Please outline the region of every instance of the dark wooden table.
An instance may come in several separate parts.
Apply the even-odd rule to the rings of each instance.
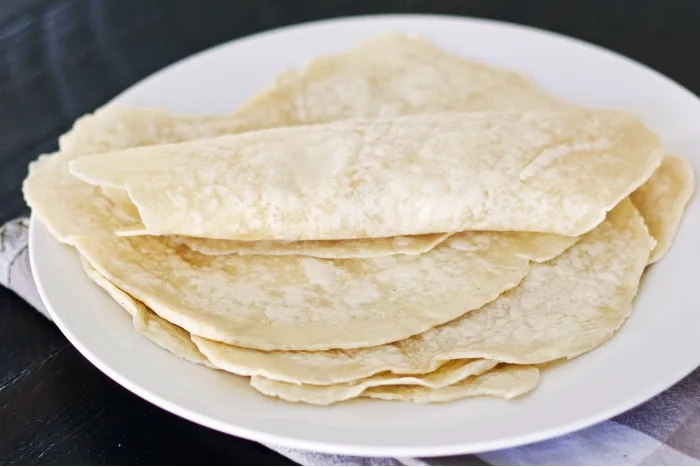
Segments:
[[[27,212],[19,190],[29,162],[40,153],[55,150],[57,137],[81,114],[93,110],[130,85],[168,64],[213,45],[265,29],[328,17],[376,13],[423,12],[478,16],[531,25],[584,39],[622,53],[663,72],[696,93],[700,92],[700,0],[357,0],[277,1],[249,0],[0,0],[0,223]],[[230,437],[182,420],[136,397],[107,378],[82,357],[50,322],[42,317],[12,293],[0,287],[0,464],[292,464],[289,460],[253,442]]]

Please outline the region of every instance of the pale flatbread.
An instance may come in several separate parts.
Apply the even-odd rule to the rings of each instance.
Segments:
[[[326,405],[360,396],[367,388],[385,385],[419,385],[431,388],[440,388],[457,383],[472,375],[479,375],[494,368],[498,363],[494,360],[478,359],[449,361],[433,372],[425,375],[403,376],[399,377],[389,372],[351,383],[326,386],[303,386],[270,380],[263,377],[254,376],[251,380],[251,385],[262,393],[291,401],[305,402],[321,405]],[[200,352],[192,341],[189,333],[156,315],[144,305],[116,287],[90,265],[85,258],[81,257],[82,264],[87,275],[94,281],[133,316],[134,327],[149,340],[180,358],[214,368],[213,364]]]
[[[417,386],[384,386],[369,388],[361,396],[386,400],[392,400],[409,401],[417,403],[432,403],[447,402],[470,397],[489,396],[510,399],[526,394],[536,387],[539,381],[540,373],[537,368],[528,366],[504,365],[478,376],[467,378],[453,385],[435,389]]]
[[[689,161],[672,155],[667,155],[660,166],[654,173],[651,178],[631,195],[632,200],[644,218],[651,234],[657,242],[649,260],[650,264],[660,259],[668,250],[674,238],[680,224],[685,208],[691,197],[694,190],[694,176],[693,169]]]
[[[514,71],[472,61],[450,54],[423,38],[399,34],[387,34],[364,40],[350,51],[318,58],[301,70],[287,72],[278,77],[272,86],[256,95],[233,115],[184,115],[160,110],[119,105],[111,105],[78,119],[70,132],[60,138],[60,151],[67,152],[97,153],[125,148],[196,139],[274,127],[327,122],[358,117],[386,117],[410,114],[451,111],[512,110],[552,109],[568,105],[543,90],[529,79]]]
[[[233,115],[260,128],[320,123],[358,117],[391,117],[410,114],[451,111],[514,110],[552,109],[567,106],[563,101],[546,92],[520,73],[473,61],[451,54],[421,37],[398,34],[387,34],[363,40],[350,51],[318,58],[299,70],[290,71],[279,76],[271,87],[257,94]]]
[[[373,387],[394,385],[421,386],[428,388],[442,388],[459,382],[471,376],[482,374],[494,368],[499,363],[494,360],[455,360],[446,363],[433,372],[422,375],[397,376],[390,373],[379,374],[368,378],[347,383],[323,386],[305,385],[277,381],[260,376],[252,376],[251,381],[251,386],[266,395],[292,402],[303,402],[318,405],[327,405],[359,397],[368,389]]]
[[[273,129],[169,145],[150,146],[82,157],[70,162],[70,172],[91,184],[126,189],[148,231],[156,235],[175,235],[242,240],[318,240],[386,237],[472,230],[544,232],[575,236],[590,230],[605,218],[605,213],[650,177],[664,156],[658,137],[635,118],[627,113],[569,110],[531,113],[463,113],[429,114],[382,119],[356,119],[322,125]]]
[[[237,374],[260,375],[281,381],[324,385],[355,380],[385,371],[391,371],[397,374],[418,374],[433,371],[446,360],[462,358],[488,358],[510,363],[533,364],[577,356],[606,342],[628,317],[641,275],[649,256],[651,242],[644,222],[629,200],[624,200],[599,226],[554,260],[543,264],[535,264],[521,284],[480,309],[469,313],[460,318],[409,339],[378,347],[339,351],[317,352],[263,352],[231,346],[193,336],[195,342],[203,353],[218,367]]]
[[[434,372],[423,375],[399,376],[387,373],[351,383],[326,386],[303,386],[285,383],[254,376],[251,380],[251,385],[262,393],[287,400],[325,405],[360,396],[384,399],[409,400],[416,397],[416,402],[439,402],[480,395],[488,395],[509,398],[531,390],[537,382],[538,372],[533,368],[520,367],[518,371],[514,365],[504,372],[504,366],[493,372],[488,372],[499,363],[494,360],[479,359],[448,361]],[[159,317],[141,303],[119,289],[97,272],[82,256],[82,263],[87,275],[106,291],[133,316],[135,328],[149,340],[180,358],[214,368],[213,364],[199,352],[186,331]],[[492,373],[491,377],[467,382],[462,381],[471,375],[482,375],[486,372]],[[373,393],[368,388],[391,385]],[[423,386],[426,390],[420,391],[413,385]]]
[[[178,357],[199,364],[214,367],[208,359],[198,349],[191,339],[190,334],[156,315],[139,301],[134,299],[113,284],[91,266],[85,258],[81,257],[83,268],[86,273],[98,286],[104,290],[119,304],[132,315],[134,328],[149,340]]]
[[[419,333],[476,309],[493,300],[504,291],[517,285],[527,273],[530,260],[545,261],[559,254],[575,242],[575,238],[537,234],[486,233],[470,232],[455,234],[445,245],[419,256],[401,255],[362,259],[327,260],[297,256],[206,256],[157,236],[119,237],[107,233],[76,238],[75,245],[94,267],[110,281],[164,318],[194,334],[225,343],[264,350],[317,350],[364,347],[394,341]]]

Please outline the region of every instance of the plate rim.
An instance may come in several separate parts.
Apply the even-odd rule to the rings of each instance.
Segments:
[[[39,270],[40,259],[36,258],[37,243],[41,235],[46,235],[48,231],[32,212],[29,236],[29,256],[32,273],[39,295],[56,325],[78,351],[104,374],[134,394],[167,411],[192,422],[218,431],[263,443],[275,444],[285,447],[345,455],[407,457],[453,455],[490,451],[521,446],[572,433],[609,419],[641,404],[669,388],[695,370],[700,364],[700,354],[694,367],[687,369],[678,369],[673,375],[653,386],[648,386],[646,391],[640,391],[637,397],[573,422],[565,423],[517,437],[501,438],[487,442],[404,447],[381,447],[351,444],[342,444],[274,434],[236,425],[204,415],[173,402],[123,376],[106,364],[78,339],[65,323],[48,298]],[[504,28],[524,30],[568,41],[618,59],[651,73],[700,103],[698,96],[674,80],[649,66],[607,48],[573,37],[553,31],[505,21],[467,16],[432,14],[383,14],[372,15],[344,16],[292,24],[239,37],[195,53],[155,71],[122,91],[104,105],[118,103],[132,89],[169,72],[171,69],[236,43],[251,41],[267,36],[323,24],[336,23],[395,20],[430,21],[449,19],[470,23],[480,23]],[[49,236],[48,240],[59,243],[55,238]]]

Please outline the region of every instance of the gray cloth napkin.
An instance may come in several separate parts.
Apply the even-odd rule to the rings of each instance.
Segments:
[[[522,447],[486,453],[435,458],[378,458],[338,455],[294,449],[275,445],[267,446],[303,465],[540,465],[700,465],[700,368],[673,387],[650,401],[615,418],[578,432],[550,440]],[[34,285],[30,267],[28,251],[28,219],[19,218],[0,227],[0,283],[12,290],[50,319]]]

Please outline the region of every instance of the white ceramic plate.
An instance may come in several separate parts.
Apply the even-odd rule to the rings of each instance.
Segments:
[[[164,409],[211,428],[258,441],[324,451],[369,455],[443,455],[491,450],[537,441],[576,430],[628,410],[672,385],[700,364],[700,295],[696,289],[700,275],[700,205],[691,203],[671,252],[647,273],[631,319],[611,342],[585,356],[546,372],[541,385],[531,395],[516,401],[476,399],[441,405],[421,405],[361,400],[325,408],[291,404],[263,397],[248,387],[246,380],[181,361],[136,334],[126,313],[83,275],[77,253],[55,241],[35,218],[32,224],[30,246],[33,270],[42,297],[61,330],[88,359],[118,383]],[[144,80],[118,97],[115,101],[189,112],[230,112],[285,69],[299,66],[319,55],[346,49],[363,37],[394,30],[425,35],[457,54],[524,71],[550,90],[581,104],[628,109],[638,115],[661,136],[668,151],[689,158],[700,167],[700,103],[694,95],[652,70],[606,50],[551,33],[489,21],[429,16],[384,16],[326,21],[281,29],[231,42],[184,60]]]

